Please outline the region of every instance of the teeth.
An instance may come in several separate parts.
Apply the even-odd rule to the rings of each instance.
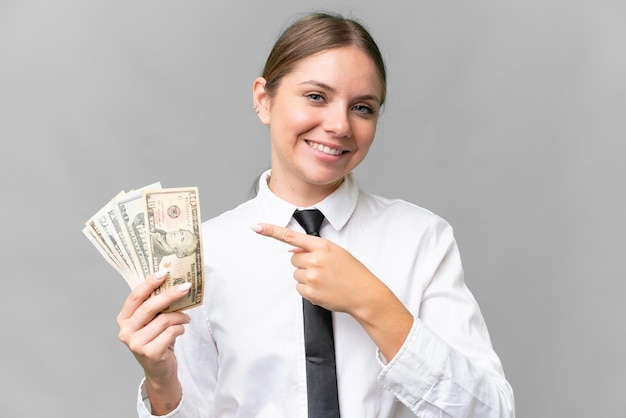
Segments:
[[[344,152],[343,151],[339,149],[332,149],[327,146],[322,145],[311,141],[306,141],[311,147],[326,154],[337,156],[335,155],[340,155]]]

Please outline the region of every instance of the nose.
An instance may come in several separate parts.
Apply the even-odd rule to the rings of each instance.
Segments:
[[[338,107],[329,107],[326,115],[325,116],[323,127],[325,131],[331,133],[335,136],[341,138],[352,136],[351,127],[348,110]]]

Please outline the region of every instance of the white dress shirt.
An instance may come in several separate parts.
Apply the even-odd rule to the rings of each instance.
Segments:
[[[514,417],[513,391],[504,376],[500,360],[492,348],[486,326],[477,304],[464,282],[461,262],[451,227],[436,214],[401,200],[390,200],[368,194],[359,189],[352,175],[348,175],[340,187],[331,195],[315,206],[325,214],[321,236],[345,248],[389,287],[414,316],[414,324],[405,342],[394,358],[387,361],[361,326],[348,314],[333,312],[338,388],[341,416],[347,418],[455,417]],[[259,223],[270,223],[303,231],[292,216],[296,207],[274,195],[267,186],[268,170],[260,179],[258,196],[202,225],[205,268],[204,304],[187,312],[193,319],[175,345],[183,397],[178,407],[166,417],[202,418],[213,417],[306,418],[307,410],[304,341],[301,297],[295,289],[294,268],[290,261],[289,245],[253,232],[249,226]],[[151,417],[144,385],[139,390],[138,409],[139,417]]]

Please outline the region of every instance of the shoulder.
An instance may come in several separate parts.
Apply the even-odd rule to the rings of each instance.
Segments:
[[[431,224],[442,222],[447,223],[440,216],[425,208],[402,199],[396,198],[392,199],[372,194],[360,190],[357,211],[361,212],[365,215],[375,218],[383,217],[387,220],[397,220],[406,225],[406,223]]]
[[[451,242],[455,241],[453,227],[442,217],[428,209],[402,199],[395,198],[393,199],[371,194],[361,191],[357,207],[354,214],[355,224],[366,224],[370,226],[369,230],[375,231],[381,236],[395,237],[400,241],[421,243],[418,245],[439,245],[445,242]]]
[[[237,230],[237,227],[242,225],[249,229],[249,225],[245,222],[254,222],[256,211],[255,198],[242,203],[234,208],[224,212],[208,220],[203,222],[203,233],[216,233],[222,230]]]

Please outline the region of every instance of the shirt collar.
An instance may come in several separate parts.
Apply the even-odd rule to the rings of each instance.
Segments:
[[[341,185],[330,195],[310,208],[317,208],[322,212],[329,223],[334,229],[338,231],[342,229],[350,218],[356,207],[359,193],[359,189],[352,173],[348,173],[345,177]],[[262,219],[261,222],[266,222],[281,226],[287,226],[291,219],[296,209],[308,209],[299,207],[281,199],[277,196],[269,189],[268,182],[271,170],[267,170],[260,176],[258,192],[256,199],[258,201]]]

